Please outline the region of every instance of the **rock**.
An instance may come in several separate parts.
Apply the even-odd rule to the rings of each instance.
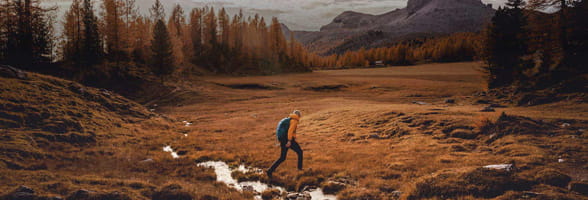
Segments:
[[[584,181],[574,181],[570,183],[568,187],[569,190],[580,193],[584,195],[588,195],[588,182]]]
[[[391,193],[393,197],[398,198],[400,198],[402,194],[402,192],[397,190],[395,191],[394,191]]]
[[[571,180],[571,177],[565,174],[564,174],[557,170],[553,169],[545,169],[541,171],[540,171],[536,174],[535,179],[537,182],[554,186],[561,187],[566,187]]]
[[[15,68],[11,66],[5,65],[0,65],[0,76],[4,77],[21,79],[25,80],[29,78],[28,77],[27,73],[19,69]]]
[[[452,104],[455,103],[455,99],[445,99],[445,101],[444,102],[448,104]]]
[[[495,112],[495,109],[493,107],[489,106],[488,107],[484,107],[484,108],[479,111],[481,112]]]
[[[185,191],[183,191],[181,186],[177,184],[172,184],[162,188],[160,191],[155,192],[152,196],[152,200],[171,200],[169,199],[178,200],[192,200],[194,199],[192,195]]]
[[[415,104],[422,105],[427,105],[428,103],[420,101],[414,101],[411,103]]]
[[[487,165],[482,168],[488,169],[501,170],[508,171],[506,172],[513,170],[514,168],[513,164],[495,164],[493,165]]]
[[[561,126],[561,128],[566,128],[571,126],[571,124],[567,123],[563,123]]]
[[[287,200],[310,200],[312,199],[311,195],[307,192],[303,192],[299,193],[288,193],[286,197]]]
[[[242,186],[242,190],[248,192],[255,192],[255,190],[253,186],[249,185],[244,185],[246,186]]]

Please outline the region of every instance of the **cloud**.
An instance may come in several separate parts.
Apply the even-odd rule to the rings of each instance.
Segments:
[[[317,30],[322,26],[331,22],[334,17],[343,12],[348,10],[372,14],[380,14],[391,11],[397,8],[402,8],[406,6],[407,0],[163,0],[161,1],[169,13],[175,4],[180,4],[187,12],[195,7],[212,6],[216,8],[225,7],[230,15],[237,14],[241,9],[245,15],[254,15],[256,12],[267,19],[275,16],[282,22],[294,30]],[[60,12],[64,12],[72,1],[70,0],[48,0],[46,4],[51,5],[57,3],[60,8]],[[155,0],[136,0],[142,14],[147,14],[149,8]],[[504,0],[482,0],[486,3],[491,3],[496,7],[503,4]]]

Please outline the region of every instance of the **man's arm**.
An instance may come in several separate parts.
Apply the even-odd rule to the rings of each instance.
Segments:
[[[291,146],[289,145],[291,140],[295,137],[297,125],[298,124],[298,120],[292,119],[291,118],[290,125],[288,131],[288,142],[287,147]]]

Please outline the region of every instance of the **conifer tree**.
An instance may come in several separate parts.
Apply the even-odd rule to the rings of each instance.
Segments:
[[[99,63],[102,61],[103,51],[101,37],[98,29],[98,25],[97,18],[94,14],[92,3],[90,0],[84,0],[82,14],[83,12],[83,30],[84,34],[83,41],[83,48],[81,51],[82,57],[82,61],[83,65],[91,66]]]
[[[174,67],[173,49],[169,34],[164,22],[162,20],[158,20],[155,25],[153,31],[153,39],[151,43],[152,57],[152,61],[151,65],[153,73],[160,78],[161,82],[163,83],[165,77],[170,75],[174,71],[175,65]]]
[[[202,10],[197,8],[195,8],[191,11],[190,16],[190,32],[193,52],[191,61],[195,64],[200,64],[202,60],[203,53],[202,34],[202,27],[203,23],[202,14]]]
[[[50,12],[56,8],[43,8],[38,0],[8,0],[3,7],[3,16],[6,17],[0,29],[0,33],[5,43],[0,45],[1,57],[0,63],[31,69],[39,69],[43,65],[52,61],[50,59],[52,43],[52,28]]]

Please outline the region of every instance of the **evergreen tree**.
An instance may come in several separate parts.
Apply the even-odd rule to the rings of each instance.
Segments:
[[[3,16],[6,17],[0,29],[3,43],[0,47],[2,58],[0,62],[18,67],[33,69],[38,69],[49,62],[52,54],[51,50],[52,44],[52,28],[50,12],[56,8],[43,8],[38,0],[8,0],[3,7]]]
[[[202,37],[202,27],[203,23],[202,18],[202,10],[197,8],[195,8],[191,11],[190,16],[190,31],[192,46],[193,53],[191,61],[195,64],[200,64],[202,61],[203,50]]]
[[[152,52],[152,61],[151,65],[153,73],[160,78],[161,82],[163,83],[165,77],[171,75],[174,70],[173,46],[170,40],[170,36],[167,29],[165,24],[162,20],[158,20],[154,27],[152,44],[151,48]]]
[[[99,33],[98,26],[97,18],[94,14],[93,6],[90,0],[84,0],[83,5],[82,14],[83,12],[83,30],[84,34],[83,41],[83,48],[81,51],[82,61],[85,65],[89,66],[97,64],[102,61],[103,51],[101,37]]]
[[[492,88],[504,86],[512,84],[516,80],[520,80],[523,78],[522,73],[524,69],[521,57],[527,53],[526,41],[524,28],[526,25],[526,20],[522,12],[523,1],[519,0],[509,0],[506,5],[511,7],[499,8],[492,19],[492,21],[486,32],[483,56],[487,66],[484,68],[488,76],[488,87]]]

